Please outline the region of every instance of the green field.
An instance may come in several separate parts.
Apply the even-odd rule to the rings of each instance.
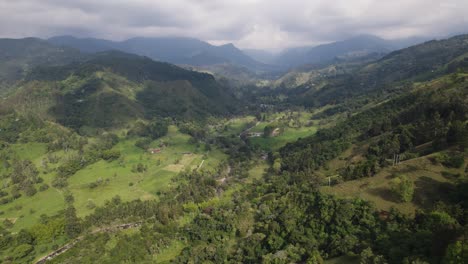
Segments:
[[[1,216],[0,220],[8,219],[14,223],[11,231],[18,231],[23,228],[27,228],[37,223],[41,214],[52,216],[65,208],[64,193],[69,192],[73,194],[75,207],[80,218],[93,212],[95,206],[100,206],[117,195],[124,201],[139,199],[145,200],[150,199],[157,199],[158,193],[168,187],[171,183],[171,179],[180,172],[186,170],[198,169],[203,160],[202,170],[213,170],[221,161],[225,160],[227,156],[215,147],[211,151],[206,152],[196,145],[189,143],[190,136],[179,132],[176,126],[170,126],[167,135],[152,142],[151,147],[157,148],[163,141],[166,145],[160,153],[152,154],[135,146],[135,139],[123,139],[113,148],[119,150],[121,154],[121,159],[110,162],[101,160],[80,170],[69,178],[67,190],[63,190],[52,187],[52,182],[56,173],[52,170],[47,174],[41,165],[41,161],[47,156],[46,144],[42,143],[12,144],[11,148],[16,154],[18,159],[29,159],[35,164],[39,171],[39,175],[50,188],[31,197],[23,196],[5,205],[0,205]],[[62,161],[75,152],[67,152],[59,151],[52,153]],[[147,166],[147,171],[139,173],[132,171],[132,167],[139,163]],[[49,164],[50,168],[56,168],[59,164]],[[97,187],[91,187],[92,183],[97,183]]]
[[[317,131],[318,127],[316,126],[310,126],[312,127],[290,128],[284,128],[284,131],[280,135],[273,137],[266,137],[268,138],[261,137],[255,137],[248,139],[253,143],[251,144],[257,145],[261,148],[268,151],[276,150],[287,144],[287,143],[296,141],[297,139],[306,137],[312,135]]]

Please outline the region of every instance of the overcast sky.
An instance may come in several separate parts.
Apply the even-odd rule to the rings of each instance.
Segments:
[[[324,1],[310,0],[127,0],[0,0],[0,37],[12,37],[16,38],[29,36],[44,37],[59,35],[69,35],[104,38],[118,40],[138,36],[185,36],[198,38],[216,44],[233,43],[242,48],[280,49],[287,47],[336,41],[358,34],[372,34],[386,38],[398,38],[416,36],[444,36],[455,33],[468,31],[468,0],[328,0]]]

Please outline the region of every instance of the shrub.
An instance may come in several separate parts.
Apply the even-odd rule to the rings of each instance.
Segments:
[[[102,157],[104,160],[111,161],[119,159],[121,154],[119,150],[106,150],[102,152]]]
[[[13,250],[12,255],[13,259],[15,259],[15,260],[23,258],[33,251],[34,247],[28,244],[22,244],[18,246]]]
[[[39,187],[39,191],[42,191],[40,192],[45,191],[49,188],[49,185],[48,184],[44,184]]]
[[[414,183],[405,176],[401,175],[392,180],[391,185],[391,189],[399,198],[402,202],[409,202],[413,199],[414,191]]]
[[[138,140],[137,140],[135,144],[135,146],[144,150],[148,149],[150,144],[153,141],[149,138],[143,138]]]
[[[456,152],[452,152],[442,156],[442,158],[441,162],[444,166],[452,168],[460,168],[463,166],[464,162],[464,156],[462,153]]]
[[[36,188],[32,185],[28,185],[25,189],[24,191],[25,191],[26,196],[30,196],[28,197],[34,196],[37,192]]]
[[[93,209],[97,206],[96,205],[92,200],[88,200],[86,207],[89,209]]]

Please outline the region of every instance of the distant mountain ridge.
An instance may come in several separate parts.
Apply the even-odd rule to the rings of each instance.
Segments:
[[[422,37],[416,37],[392,40],[387,40],[371,35],[360,35],[345,40],[313,46],[306,46],[287,49],[275,56],[271,63],[277,65],[282,65],[283,67],[292,68],[308,64],[323,64],[337,59],[346,60],[359,58],[368,56],[372,54],[381,54],[382,56],[396,50],[404,48],[421,43],[429,39]]]
[[[251,58],[238,49],[232,44],[228,44],[219,46],[215,46],[203,41],[197,39],[191,38],[176,37],[172,38],[145,38],[141,37],[133,38],[123,41],[112,41],[93,38],[78,38],[70,36],[58,36],[48,39],[49,42],[57,46],[66,46],[75,48],[83,52],[91,53],[112,50],[118,50],[129,53],[145,56],[155,60],[177,64],[182,64],[198,66],[203,66],[217,64],[230,63],[255,70],[266,66]]]
[[[468,69],[468,34],[453,37],[448,39],[428,41],[417,45],[391,52],[380,59],[366,63],[350,71],[344,71],[339,74],[330,74],[330,77],[324,76],[320,78],[322,86],[318,89],[315,87],[309,87],[310,81],[307,80],[297,87],[300,92],[296,97],[297,100],[309,103],[314,102],[320,102],[321,105],[336,102],[341,102],[348,98],[360,96],[370,96],[371,93],[378,94],[390,93],[405,89],[408,83],[426,81],[437,77],[455,72],[457,69],[464,70]],[[312,70],[309,74],[317,74],[318,70]]]

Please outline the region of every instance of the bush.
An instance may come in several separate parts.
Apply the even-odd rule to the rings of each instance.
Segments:
[[[144,150],[148,149],[150,144],[153,141],[149,138],[143,138],[138,140],[137,140],[135,144],[135,146]]]
[[[462,153],[458,152],[452,152],[441,156],[441,163],[445,166],[451,168],[460,168],[463,166],[464,162],[464,156]]]
[[[12,202],[13,198],[9,197],[4,198],[0,199],[0,205],[6,204]]]
[[[8,193],[4,191],[0,191],[0,198],[3,197],[8,196]]]
[[[28,244],[22,244],[18,246],[13,250],[12,255],[13,259],[15,259],[15,260],[23,258],[33,251],[34,247]]]
[[[14,223],[10,220],[7,218],[3,221],[3,224],[5,228],[9,228],[13,227]]]
[[[102,158],[107,161],[111,161],[119,159],[119,158],[121,154],[119,150],[106,150],[102,152]]]
[[[39,191],[43,192],[41,191],[47,191],[45,190],[49,189],[49,185],[48,184],[44,184],[39,187]]]
[[[57,177],[53,180],[52,185],[53,187],[61,189],[62,188],[64,188],[68,185],[67,180],[65,177]]]
[[[414,191],[414,183],[405,176],[401,175],[392,180],[391,185],[391,190],[399,197],[402,202],[409,202],[413,199]]]
[[[32,185],[28,185],[27,187],[26,185],[25,191],[24,189],[26,196],[32,197],[30,196],[34,196],[37,192],[36,188]]]
[[[88,200],[86,207],[89,209],[93,209],[97,206],[96,205],[92,200]]]
[[[93,189],[98,187],[98,183],[97,182],[93,182],[91,183],[87,186],[91,189]]]

